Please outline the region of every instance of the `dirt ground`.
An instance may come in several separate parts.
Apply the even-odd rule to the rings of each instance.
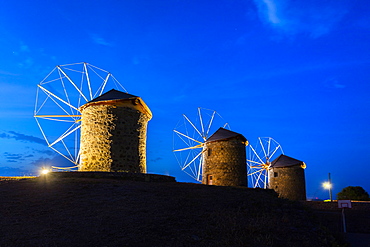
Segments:
[[[342,209],[338,209],[338,204],[335,200],[334,202],[305,202],[305,205],[312,209],[319,223],[324,226],[328,228],[333,234],[337,238],[350,243],[350,246],[357,247],[370,247],[370,202],[352,202],[352,208],[348,208],[344,209],[344,218],[346,234],[344,232],[343,217],[342,213]]]
[[[0,246],[206,246],[343,246],[347,246],[335,237],[321,221],[317,221],[323,209],[318,203],[310,203],[308,207],[296,202],[279,199],[273,191],[233,187],[223,187],[171,182],[144,182],[113,179],[75,178],[54,178],[49,176],[17,181],[0,181],[0,212],[2,224],[0,226]],[[354,209],[348,216],[348,231],[368,231],[365,225],[357,228],[358,218],[364,219],[363,211]],[[337,211],[325,210],[324,216],[337,222]]]

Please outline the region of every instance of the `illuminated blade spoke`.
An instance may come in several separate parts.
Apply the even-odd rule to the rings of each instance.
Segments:
[[[192,122],[188,118],[184,113],[183,115],[184,117],[190,124],[197,132],[204,140],[205,142],[206,138],[203,136],[202,135]]]
[[[205,136],[204,133],[204,129],[202,115],[199,107],[198,109],[198,114],[200,119],[200,123],[202,130],[202,135]]]
[[[105,70],[91,64],[87,64],[89,68],[95,72],[96,73],[94,69],[93,68],[97,69],[105,73],[109,73],[109,72]]]
[[[64,147],[66,151],[69,155],[69,157],[73,160],[74,160],[73,156],[70,151],[67,147],[64,141],[62,139],[61,142]]]
[[[178,130],[173,130],[174,132],[183,136],[198,143],[202,144],[202,142],[196,140],[182,133],[177,131]]]
[[[203,157],[201,157],[201,159],[200,163],[198,167],[198,172],[197,181],[201,182],[200,178],[202,173],[202,167],[203,161]]]
[[[81,119],[81,115],[36,115],[33,117],[38,118],[49,120],[64,122],[75,123],[80,121]],[[74,120],[66,120],[63,118],[71,118]],[[80,119],[75,119],[78,118]]]
[[[255,174],[260,173],[262,172],[262,168],[261,170],[258,170],[253,172],[247,175],[249,175],[250,176]]]
[[[213,111],[212,116],[207,129],[206,136],[207,138],[209,133],[209,132],[213,122],[214,118],[214,117],[216,113],[217,112]]]
[[[188,139],[184,139],[184,137],[183,136],[176,133],[176,136],[180,138],[182,142],[183,142],[188,146],[192,146],[193,145],[192,141]]]
[[[39,84],[46,84],[50,82],[45,80],[56,70],[56,67],[55,67]],[[54,79],[57,80],[59,79]]]
[[[199,162],[198,169],[197,177],[197,181],[201,182],[200,178],[201,176],[202,167],[204,163],[203,161],[204,161],[203,155],[202,155]],[[203,149],[201,153],[202,154],[207,150],[205,149]]]
[[[63,108],[61,104],[59,104],[59,103],[55,98],[51,97],[50,96],[49,94],[48,97],[49,98],[53,101],[55,105],[59,107],[63,112],[65,112],[66,115],[73,115],[73,108],[70,107],[70,110],[72,114],[70,114],[65,108],[64,110],[64,106]],[[77,110],[79,113],[78,109]]]
[[[77,155],[76,162],[79,163],[80,157],[81,156],[81,152],[79,151]],[[80,149],[79,149],[80,150]]]
[[[262,142],[261,138],[259,138],[259,141],[264,154],[264,157],[267,157],[267,154],[264,146]]]
[[[45,117],[36,117],[35,115],[35,118],[41,118],[39,119],[49,120],[62,122],[75,123],[81,121],[79,120],[72,120],[74,121],[69,120],[57,119]]]
[[[263,165],[265,162],[259,157],[254,148],[250,145],[250,148],[256,156],[260,161]]]
[[[64,95],[67,102],[71,105],[72,105],[70,101],[69,96],[67,92],[63,78],[67,78],[64,76],[62,76],[61,70],[58,70],[58,73],[60,77],[60,82],[63,88]],[[72,108],[70,108],[71,112],[73,112]]]
[[[50,145],[48,139],[47,139],[45,134],[38,120],[37,119],[36,117],[35,119],[40,130],[48,146]]]
[[[115,83],[116,84],[127,93],[127,89],[126,91],[125,87],[123,87],[123,86],[111,73],[110,76],[113,80]]]
[[[250,173],[247,175],[250,176],[257,174],[262,174],[265,170],[263,168],[259,167],[260,168],[256,168],[250,169]]]
[[[58,66],[58,68],[60,71],[67,79],[75,88],[85,100],[87,103],[88,101],[88,100],[85,96],[75,84],[65,72]]]
[[[199,145],[191,147],[181,149],[173,150],[173,152],[175,152],[187,150],[191,149],[202,148],[202,145]]]
[[[258,175],[258,179],[263,185],[264,179],[263,179],[266,175],[265,176],[266,171],[263,169],[261,169]]]
[[[70,170],[78,167],[78,165],[70,167],[61,167],[51,166],[52,169],[65,170]]]
[[[91,85],[89,76],[88,71],[86,64],[85,62],[84,65],[84,70],[86,74],[86,76],[88,87],[90,99],[91,100],[93,99]]]
[[[78,165],[75,161],[69,158],[58,150],[53,147],[49,147],[59,154],[71,162],[77,165]]]
[[[68,106],[78,111],[78,109],[62,99],[49,91],[41,86],[42,85],[38,85],[45,93],[50,95],[54,97]],[[50,98],[52,99],[51,96]]]
[[[201,151],[200,153],[195,156],[190,162],[183,167],[183,171],[185,169],[199,157],[202,153]]]
[[[38,113],[46,103],[47,101],[48,103],[49,96],[45,97],[45,98],[43,102],[39,107],[37,111],[36,109],[36,105],[35,108],[34,115],[37,115]],[[38,96],[39,94],[39,89],[38,87],[37,93],[37,97],[40,97]],[[36,103],[37,105],[37,102]]]
[[[72,133],[76,130],[80,128],[81,126],[82,125],[78,125],[78,126],[70,131],[69,130],[69,129],[55,141],[51,144],[48,146],[51,147],[57,143],[62,140],[66,137]],[[73,127],[72,125],[70,129]]]
[[[255,179],[255,181],[253,185],[254,189],[255,188],[259,187],[258,180],[259,179]]]
[[[264,164],[262,163],[251,160],[247,160],[247,162],[248,162],[260,165],[262,166]]]
[[[187,154],[184,162],[180,162],[179,164],[181,168],[183,168],[183,164],[187,164],[188,162],[188,160],[192,159],[189,157],[191,157],[193,153],[191,152],[187,152]]]
[[[107,83],[110,76],[110,74],[108,74],[105,79],[104,82],[104,84],[102,86],[101,91],[99,95],[101,95],[103,92]]]
[[[55,117],[59,117],[63,118],[68,117],[81,117],[81,115],[36,115],[33,117],[40,118],[44,118]]]
[[[35,105],[34,110],[34,115],[38,114],[37,113],[38,102],[39,96],[39,88],[37,88],[36,93]],[[44,103],[46,100],[45,98]]]
[[[274,155],[278,150],[280,146],[281,145],[277,146],[273,152],[268,156],[272,157],[274,156]]]
[[[77,131],[75,132],[75,136],[74,140],[75,138],[74,145],[75,147],[74,154],[76,158],[76,163],[79,159],[80,152],[79,149],[79,138],[80,134],[79,131]]]
[[[190,133],[190,130],[188,128],[187,122],[184,117],[185,132],[184,133],[188,136],[190,137],[192,135],[188,134]],[[188,146],[192,146],[193,144],[192,140],[188,139],[186,139],[187,144]],[[193,139],[197,139],[198,138],[194,138],[195,133],[193,133]],[[192,126],[191,129],[192,130],[193,130]]]

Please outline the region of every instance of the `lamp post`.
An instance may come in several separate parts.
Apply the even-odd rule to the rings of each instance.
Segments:
[[[323,183],[323,186],[324,188],[329,190],[330,201],[332,202],[332,186],[330,174],[329,172],[328,177],[328,181]]]

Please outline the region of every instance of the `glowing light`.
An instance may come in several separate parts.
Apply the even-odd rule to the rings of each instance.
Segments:
[[[331,189],[332,188],[332,184],[329,182],[324,182],[323,185],[324,188],[327,189]]]
[[[332,196],[332,190],[333,185],[331,182],[330,172],[328,175],[328,181],[323,183],[322,186],[323,184],[323,188],[328,190],[329,191],[330,201],[331,203],[333,199]]]
[[[45,168],[43,170],[42,168],[41,174],[45,174],[44,175],[49,173],[49,170]]]

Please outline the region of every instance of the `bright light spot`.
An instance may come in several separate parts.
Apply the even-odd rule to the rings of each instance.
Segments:
[[[45,174],[49,173],[49,170],[48,169],[44,169],[40,172],[43,174]]]
[[[324,188],[327,189],[331,189],[332,188],[332,184],[329,182],[324,182],[323,185]]]

